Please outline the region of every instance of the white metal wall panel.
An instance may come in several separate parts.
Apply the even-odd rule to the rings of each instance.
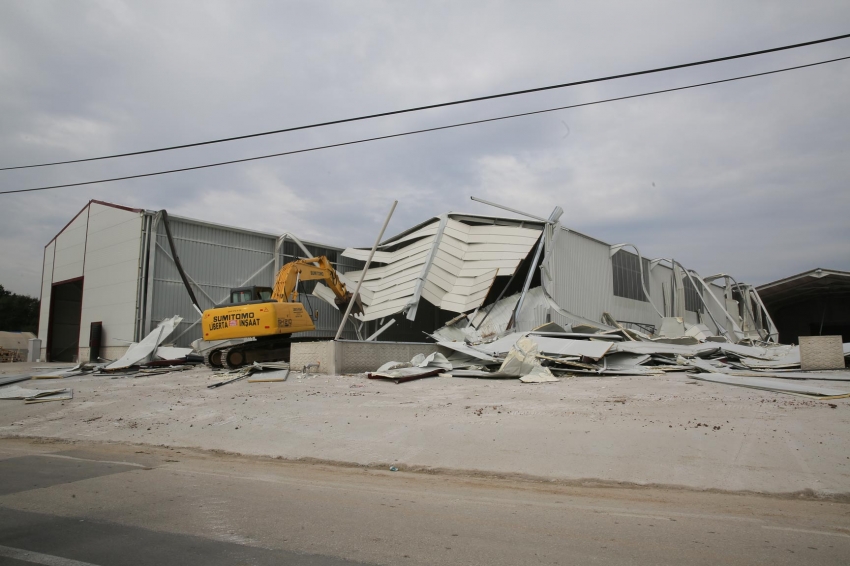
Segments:
[[[555,228],[563,230],[554,241],[548,263],[552,281],[543,276],[544,285],[556,303],[563,309],[581,317],[594,321],[600,321],[603,312],[610,312],[613,307],[613,293],[612,270],[608,246],[574,232],[561,228]],[[556,312],[552,312],[552,321],[563,324],[570,322]]]
[[[41,292],[40,311],[39,319],[38,336],[42,343],[42,348],[46,348],[52,286],[53,270],[53,264],[55,248],[55,241],[47,245],[44,250],[43,268]]]
[[[90,207],[86,207],[56,238],[53,278],[53,282],[59,282],[83,276],[83,269],[86,239],[86,229]]]
[[[106,347],[123,346],[134,339],[139,276],[143,213],[91,203],[89,214],[84,275],[83,301],[81,317],[80,347],[88,346],[90,322],[103,321],[104,339],[102,345]]]

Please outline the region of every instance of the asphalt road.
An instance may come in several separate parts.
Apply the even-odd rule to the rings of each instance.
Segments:
[[[119,565],[256,564],[328,565],[361,564],[846,564],[850,551],[850,503],[648,488],[600,487],[455,475],[432,475],[338,467],[181,450],[118,445],[44,443],[0,439],[0,564],[45,564],[53,566]]]

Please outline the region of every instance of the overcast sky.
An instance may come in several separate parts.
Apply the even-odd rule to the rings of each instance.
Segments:
[[[610,243],[631,242],[648,257],[672,257],[704,274],[724,271],[755,285],[816,267],[850,270],[850,65],[849,61],[744,81],[343,148],[153,178],[0,197],[0,285],[38,297],[44,246],[91,198],[277,233],[287,230],[307,239],[340,246],[370,246],[394,198],[400,201],[387,235],[449,210],[488,214],[500,211],[468,200],[471,194],[546,216],[556,204],[565,208],[561,223]],[[71,159],[192,142],[644,69],[850,33],[850,2],[599,2],[232,2],[6,1],[0,3],[0,166]],[[233,159],[678,86],[850,55],[850,39],[833,43],[713,65],[326,128],[132,158],[0,173],[0,191],[87,180]]]

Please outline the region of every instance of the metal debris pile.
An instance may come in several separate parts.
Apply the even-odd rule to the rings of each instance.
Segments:
[[[843,370],[850,355],[850,344],[839,344],[840,365],[831,366],[838,371],[802,371],[800,346],[757,342],[734,344],[713,335],[702,325],[687,325],[677,318],[667,325],[668,335],[651,336],[635,330],[618,327],[605,329],[584,324],[565,327],[550,323],[528,332],[504,332],[495,339],[487,341],[460,316],[432,335],[438,346],[438,352],[426,357],[421,354],[409,362],[390,362],[366,376],[373,379],[388,379],[398,382],[436,376],[449,376],[463,378],[517,379],[526,383],[555,382],[564,377],[591,376],[659,376],[671,372],[680,372],[687,378],[819,398],[848,397],[850,391],[822,386],[814,381],[845,382],[850,386],[850,371]],[[669,331],[671,325],[678,325],[681,331],[677,334]]]

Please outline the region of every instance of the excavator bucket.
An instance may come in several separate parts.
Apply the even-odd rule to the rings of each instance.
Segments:
[[[335,303],[342,312],[346,310],[353,297],[352,293],[346,291],[345,298],[336,298]],[[359,314],[363,314],[364,312],[363,306],[359,295],[358,295],[353,306],[350,314],[353,315]]]

